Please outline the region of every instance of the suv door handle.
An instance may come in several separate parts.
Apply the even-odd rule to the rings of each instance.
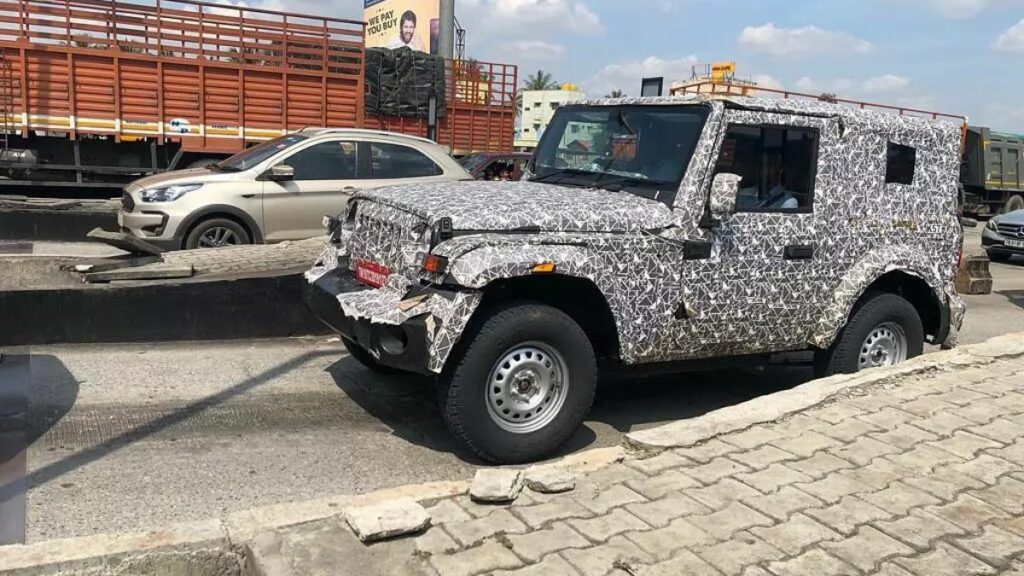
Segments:
[[[347,187],[342,188],[342,192],[347,193],[352,193],[357,192],[360,190],[358,187],[350,186],[345,186]]]
[[[784,258],[788,260],[809,260],[814,258],[814,245],[803,245],[795,244],[786,246],[784,252]]]

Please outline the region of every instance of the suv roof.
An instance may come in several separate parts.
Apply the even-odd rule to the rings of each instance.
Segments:
[[[769,91],[776,92],[786,97],[771,97],[741,96],[722,94],[680,94],[668,96],[586,100],[567,105],[588,105],[605,106],[625,104],[660,105],[699,104],[709,102],[724,102],[740,108],[790,114],[802,114],[839,116],[850,119],[869,120],[887,120],[904,122],[920,126],[937,123],[964,125],[968,121],[965,117],[951,114],[899,108],[880,104],[860,103],[849,101],[828,102],[812,96],[789,92]]]

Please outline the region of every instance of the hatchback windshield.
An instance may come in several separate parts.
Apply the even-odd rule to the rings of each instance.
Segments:
[[[291,147],[307,139],[307,136],[299,134],[291,134],[261,143],[222,161],[214,166],[215,169],[235,172],[249,169],[281,151]]]
[[[474,154],[463,158],[458,161],[461,166],[468,172],[472,172],[477,168],[483,164],[486,163],[489,158],[488,154]]]
[[[698,142],[709,108],[697,105],[676,106],[569,106],[561,108],[545,131],[534,160],[534,181],[626,191],[672,205],[680,183]]]

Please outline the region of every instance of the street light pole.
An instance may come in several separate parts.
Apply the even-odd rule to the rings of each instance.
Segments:
[[[455,12],[455,0],[440,0],[440,19],[438,47],[438,55],[449,60],[454,59]]]

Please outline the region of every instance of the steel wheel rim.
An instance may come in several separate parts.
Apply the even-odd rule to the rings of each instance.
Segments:
[[[885,322],[872,329],[861,346],[859,357],[859,369],[863,369],[895,365],[904,362],[907,358],[908,343],[906,333],[900,325],[893,322]]]
[[[223,227],[214,227],[204,232],[199,239],[198,246],[201,248],[212,248],[237,245],[240,243],[237,235],[233,230]]]
[[[493,366],[486,383],[486,403],[491,420],[503,430],[518,434],[527,434],[544,428],[556,418],[564,405],[569,385],[567,362],[558,350],[541,342],[531,341],[514,346],[500,356]]]

